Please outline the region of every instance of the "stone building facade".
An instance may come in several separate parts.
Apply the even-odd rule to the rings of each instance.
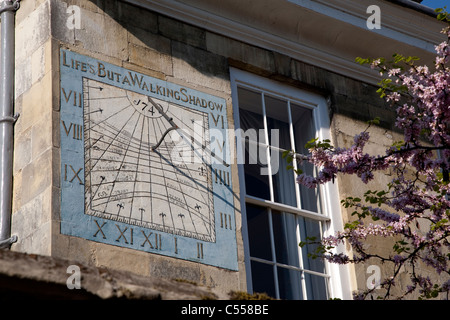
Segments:
[[[355,57],[391,56],[395,52],[420,56],[425,63],[432,61],[434,45],[441,41],[441,25],[426,8],[416,9],[405,6],[405,1],[254,1],[46,0],[22,0],[16,14],[15,37],[15,109],[20,115],[15,125],[13,203],[11,233],[19,237],[10,250],[78,261],[82,264],[151,277],[191,281],[224,293],[231,291],[267,292],[273,297],[287,299],[350,299],[353,291],[366,288],[367,266],[336,266],[309,261],[305,252],[295,245],[306,236],[329,234],[342,228],[351,214],[340,206],[339,199],[360,193],[365,188],[351,177],[342,177],[334,184],[312,193],[292,185],[281,158],[267,166],[263,153],[300,145],[316,136],[330,138],[336,146],[349,146],[355,134],[365,129],[367,120],[380,117],[381,125],[373,129],[370,150],[378,153],[397,139],[392,122],[393,114],[376,93],[378,77],[373,71],[354,62]],[[172,134],[170,118],[179,127],[188,126],[193,132],[183,150],[199,150],[201,160],[192,164],[170,158],[166,152],[180,141]],[[250,165],[252,141],[243,150],[236,129],[261,129],[256,151],[262,158]],[[381,29],[369,29],[367,8],[375,3],[381,10]],[[287,138],[280,133],[277,146],[269,128],[286,130]],[[273,169],[277,164],[280,172],[258,176],[256,169]],[[383,185],[389,177],[380,176],[374,184]],[[163,141],[163,147],[151,149],[158,141]],[[201,128],[199,137],[195,138],[196,125]],[[212,163],[204,165],[203,156]],[[263,118],[266,125],[256,126]]]

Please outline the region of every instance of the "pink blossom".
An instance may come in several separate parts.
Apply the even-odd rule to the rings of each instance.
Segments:
[[[384,173],[387,168],[393,178],[387,187],[385,197],[375,198],[375,204],[379,200],[378,206],[363,201],[351,204],[358,216],[357,223],[348,225],[344,230],[333,235],[323,238],[322,243],[327,252],[324,257],[334,263],[357,263],[365,261],[375,255],[367,251],[364,242],[369,236],[380,237],[395,237],[402,240],[402,247],[397,247],[398,252],[383,260],[390,261],[396,265],[411,264],[421,261],[442,275],[450,276],[449,261],[447,254],[450,249],[450,196],[450,105],[450,27],[443,32],[449,38],[435,47],[437,54],[433,71],[427,66],[419,66],[407,61],[404,71],[397,66],[388,69],[387,76],[395,79],[389,83],[394,83],[407,93],[403,98],[407,99],[405,104],[396,105],[402,97],[401,91],[394,90],[386,94],[385,98],[393,107],[396,113],[395,126],[403,132],[403,142],[389,147],[383,155],[371,155],[364,150],[370,138],[368,129],[355,136],[352,145],[347,148],[312,148],[307,160],[320,169],[315,177],[302,174],[297,177],[297,182],[311,188],[334,180],[343,174],[356,175],[362,182],[367,183],[374,179],[377,171]],[[450,292],[450,279],[437,284],[417,271],[411,275],[412,284],[406,287],[405,296],[419,289],[425,297],[436,284],[442,292]],[[338,245],[348,243],[356,254],[350,257],[342,253],[332,252]],[[384,73],[387,69],[382,59],[376,59],[371,61],[371,67]],[[395,285],[395,278],[388,278],[382,283],[385,287]],[[355,294],[355,298],[363,298],[365,294]],[[367,223],[371,217],[377,223]]]

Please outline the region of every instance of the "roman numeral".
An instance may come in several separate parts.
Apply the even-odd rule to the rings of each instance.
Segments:
[[[133,244],[133,228],[130,228],[129,235],[130,243],[126,237],[126,232],[128,229],[128,227],[125,227],[122,231],[120,228],[116,223],[116,226],[118,230],[120,233],[119,237],[115,240],[118,242],[120,242],[120,239],[123,238],[124,242],[127,244]]]
[[[153,233],[151,231],[147,236],[143,230],[141,230],[141,232],[143,235],[145,239],[143,243],[142,242],[141,247],[144,247],[147,242],[151,249],[157,249],[161,250],[162,246],[161,235],[155,233],[154,236],[154,241],[151,237]],[[153,242],[153,243],[151,242],[152,240]]]
[[[203,243],[198,242],[197,245],[197,258],[202,259],[204,258],[203,247]]]
[[[97,227],[97,231],[94,233],[93,237],[97,237],[98,233],[100,232],[103,237],[103,239],[107,239],[105,234],[104,233],[102,229],[106,223],[107,222],[103,222],[101,226],[99,224],[97,220],[94,220],[95,223]]]
[[[67,137],[68,136],[71,135],[73,139],[78,140],[82,140],[83,134],[83,126],[78,124],[72,123],[70,123],[68,127],[64,120],[62,120],[62,125]]]
[[[220,227],[226,229],[232,230],[232,224],[231,215],[229,214],[224,213],[220,212],[220,223],[221,223]]]
[[[72,183],[76,178],[79,182],[79,184],[83,185],[83,181],[81,179],[79,175],[83,168],[78,168],[80,169],[76,170],[70,165],[64,164],[64,181],[68,181]],[[70,179],[69,181],[69,174],[73,174]]]
[[[70,100],[73,104],[73,106],[80,107],[81,109],[82,105],[82,94],[75,91],[70,90],[69,92],[66,92],[65,88],[62,87],[62,92],[65,102],[68,103],[69,103]]]
[[[217,115],[217,118],[214,117],[214,114],[211,114],[211,116],[215,125],[215,127],[216,125],[217,127],[220,120],[222,129],[224,128],[224,120],[223,115]]]
[[[218,170],[220,169],[215,169],[215,183],[222,185],[230,186],[230,174],[228,171]]]

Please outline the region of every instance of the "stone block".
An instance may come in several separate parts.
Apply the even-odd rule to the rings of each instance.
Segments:
[[[42,46],[36,49],[36,51],[32,53],[31,58],[31,82],[34,83],[40,79],[45,73],[45,48]]]
[[[173,66],[173,74],[175,78],[180,79],[193,84],[223,92],[230,93],[229,84],[229,73],[227,60],[222,56],[215,54],[175,41],[172,42]]]
[[[32,139],[31,128],[29,128],[24,131],[16,134],[15,133],[14,156],[14,174],[20,170],[21,170],[27,165],[31,162],[31,149]]]
[[[191,262],[186,261],[182,261],[174,259],[166,259],[159,256],[150,257],[151,262],[148,270],[151,276],[157,278],[174,279],[183,279],[191,282],[198,283],[201,281],[201,274],[199,265]]]
[[[31,155],[33,160],[39,158],[41,154],[52,148],[52,123],[51,118],[44,117],[34,124],[31,129]],[[50,117],[51,117],[52,113],[49,113]]]
[[[291,61],[292,59],[290,57],[279,53],[275,52],[273,53],[275,69],[277,74],[280,74],[286,77],[291,77]]]
[[[17,170],[17,172],[14,172],[13,179],[13,184],[12,205],[12,213],[13,213],[19,210],[22,204],[21,198],[22,196],[21,189],[22,191],[22,170]]]
[[[206,31],[202,29],[181,22],[164,16],[158,16],[158,25],[160,34],[170,39],[185,43],[191,46],[200,48],[201,49],[206,49]]]
[[[16,130],[20,132],[20,130],[25,130],[43,118],[47,119],[47,121],[51,121],[52,101],[52,77],[51,73],[47,73],[41,80],[31,87],[28,91],[23,94],[22,99],[21,113],[16,125]]]
[[[265,70],[272,72],[276,71],[275,63],[272,52],[234,40],[211,32],[206,32],[206,42],[207,50],[213,53],[232,59],[237,60],[243,63]]]
[[[117,58],[124,60],[128,60],[127,41],[127,33],[125,28],[111,16],[102,11],[91,11],[92,7],[80,6],[80,29],[67,27],[67,22],[68,16],[67,11],[68,3],[58,1],[53,2],[51,20],[52,18],[51,27],[52,36],[59,40],[69,44],[76,45],[86,50]]]
[[[143,47],[149,49],[160,52],[162,54],[171,55],[171,40],[163,36],[151,33],[150,33],[144,29],[136,27],[127,27],[128,35],[128,43],[131,45]]]
[[[98,12],[102,9],[100,7],[103,3],[107,2],[111,2],[112,1],[94,0],[55,0],[58,1],[63,1],[68,4],[66,5],[68,6],[75,5],[81,8],[89,10],[93,12]]]
[[[131,272],[137,274],[148,275],[149,265],[148,253],[140,252],[132,250],[96,243],[91,243],[90,248],[90,254],[94,259],[94,266],[101,267],[107,266],[109,268]],[[124,255],[128,258],[123,259]]]
[[[31,80],[32,84],[42,79],[45,74],[51,71],[52,63],[52,50],[51,41],[46,41],[43,45],[39,47],[32,53],[31,58]]]
[[[15,29],[16,63],[22,61],[26,58],[31,56],[33,52],[47,41],[50,37],[50,1],[47,1],[36,7],[36,9],[28,14],[24,19],[17,24]]]
[[[53,150],[49,149],[41,154],[38,159],[33,159],[33,161],[26,166],[24,168],[22,172],[22,204],[30,201],[43,192],[51,185],[52,179],[52,151]]]
[[[62,41],[66,43],[73,44],[75,43],[75,29],[71,29],[67,27],[67,20],[68,18],[67,9],[69,5],[65,2],[54,0],[56,1],[52,1],[51,17],[51,33],[54,38]]]
[[[21,60],[16,60],[15,65],[15,98],[17,98],[25,92],[31,88],[32,84],[32,74],[31,61],[31,57],[26,57]]]
[[[94,13],[87,10],[81,9],[81,14],[82,18],[81,23],[81,29],[74,29],[75,43],[85,49],[91,51],[118,58],[122,60],[128,60],[127,39],[127,31],[116,21],[107,15],[100,13]],[[107,29],[107,33],[103,31]]]
[[[131,44],[129,44],[129,62],[136,65],[142,66],[146,68],[164,73],[166,75],[172,75],[172,64],[171,57],[154,50],[148,49],[144,47]]]
[[[53,111],[52,131],[52,146],[56,148],[60,148],[61,139],[60,132],[61,127],[60,116],[59,112],[55,111]]]
[[[14,250],[24,251],[29,253],[48,254],[50,253],[50,244],[51,234],[50,230],[51,224],[51,188],[47,188],[27,202],[23,201],[23,204],[12,214],[11,233],[18,236],[18,242],[14,246]],[[28,182],[29,183],[28,179],[24,178],[22,184],[24,188]]]
[[[143,29],[148,32],[157,33],[158,29],[157,14],[141,8],[134,5],[130,4],[120,1],[97,1],[98,11],[102,13],[107,15],[121,24],[124,29],[131,27],[138,27]]]

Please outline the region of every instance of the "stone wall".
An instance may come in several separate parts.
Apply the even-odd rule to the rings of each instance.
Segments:
[[[244,256],[239,211],[236,212],[239,265],[239,273],[199,264],[92,242],[78,238],[61,235],[59,231],[60,203],[59,103],[60,99],[59,76],[59,51],[62,47],[161,79],[188,86],[226,99],[229,122],[233,123],[229,68],[235,67],[323,95],[328,100],[334,144],[342,147],[350,145],[355,134],[365,129],[367,120],[380,116],[381,126],[373,130],[376,143],[369,147],[379,153],[396,138],[392,130],[392,111],[387,108],[376,92],[376,87],[293,59],[287,56],[234,40],[153,12],[147,11],[118,1],[58,0],[23,0],[16,21],[16,111],[21,114],[15,129],[14,189],[12,233],[20,238],[11,250],[71,259],[84,264],[128,271],[141,275],[162,278],[182,278],[225,292],[232,290],[246,290]],[[76,4],[81,10],[81,29],[69,29],[66,25],[68,17],[67,7]],[[345,177],[338,181],[340,196],[354,195],[362,186],[352,179]],[[356,287],[365,288],[364,267],[358,271]],[[236,194],[239,194],[237,169],[233,167],[233,178]],[[348,219],[346,211],[342,209],[344,222]],[[386,178],[382,177],[377,183],[384,183]]]
[[[230,296],[201,286],[196,283],[182,279],[164,279],[133,274],[128,272],[80,264],[79,261],[69,260],[53,257],[0,250],[0,298],[1,302],[24,300],[87,300],[192,300],[230,299]],[[78,269],[72,269],[75,265]]]
[[[196,32],[204,32],[177,22],[117,1],[100,1],[96,3],[88,1],[41,1],[23,0],[17,13],[16,26],[16,109],[21,115],[15,129],[14,192],[13,206],[12,233],[18,235],[18,242],[12,246],[12,250],[69,259],[90,265],[132,272],[140,275],[171,279],[182,279],[227,292],[246,289],[239,210],[236,214],[240,272],[236,272],[200,264],[88,241],[84,239],[60,235],[60,124],[59,49],[65,48],[157,78],[193,88],[226,99],[229,121],[232,120],[228,66],[226,58],[207,51],[195,42],[199,41]],[[66,26],[68,16],[67,7],[75,4],[81,9],[82,29],[71,29]],[[237,179],[237,171],[234,167],[233,179]],[[237,195],[239,191],[238,185],[234,183]]]
[[[50,1],[23,1],[16,15],[16,56],[15,107],[20,116],[15,126],[14,165],[13,213],[12,222],[12,233],[19,235],[19,241],[15,246],[15,250],[30,252],[49,255],[51,251],[51,241],[54,199],[57,199],[57,173],[54,165],[56,157],[54,146],[55,133],[53,129],[52,120],[57,109],[57,100],[55,100],[54,87],[53,53],[50,29]]]

